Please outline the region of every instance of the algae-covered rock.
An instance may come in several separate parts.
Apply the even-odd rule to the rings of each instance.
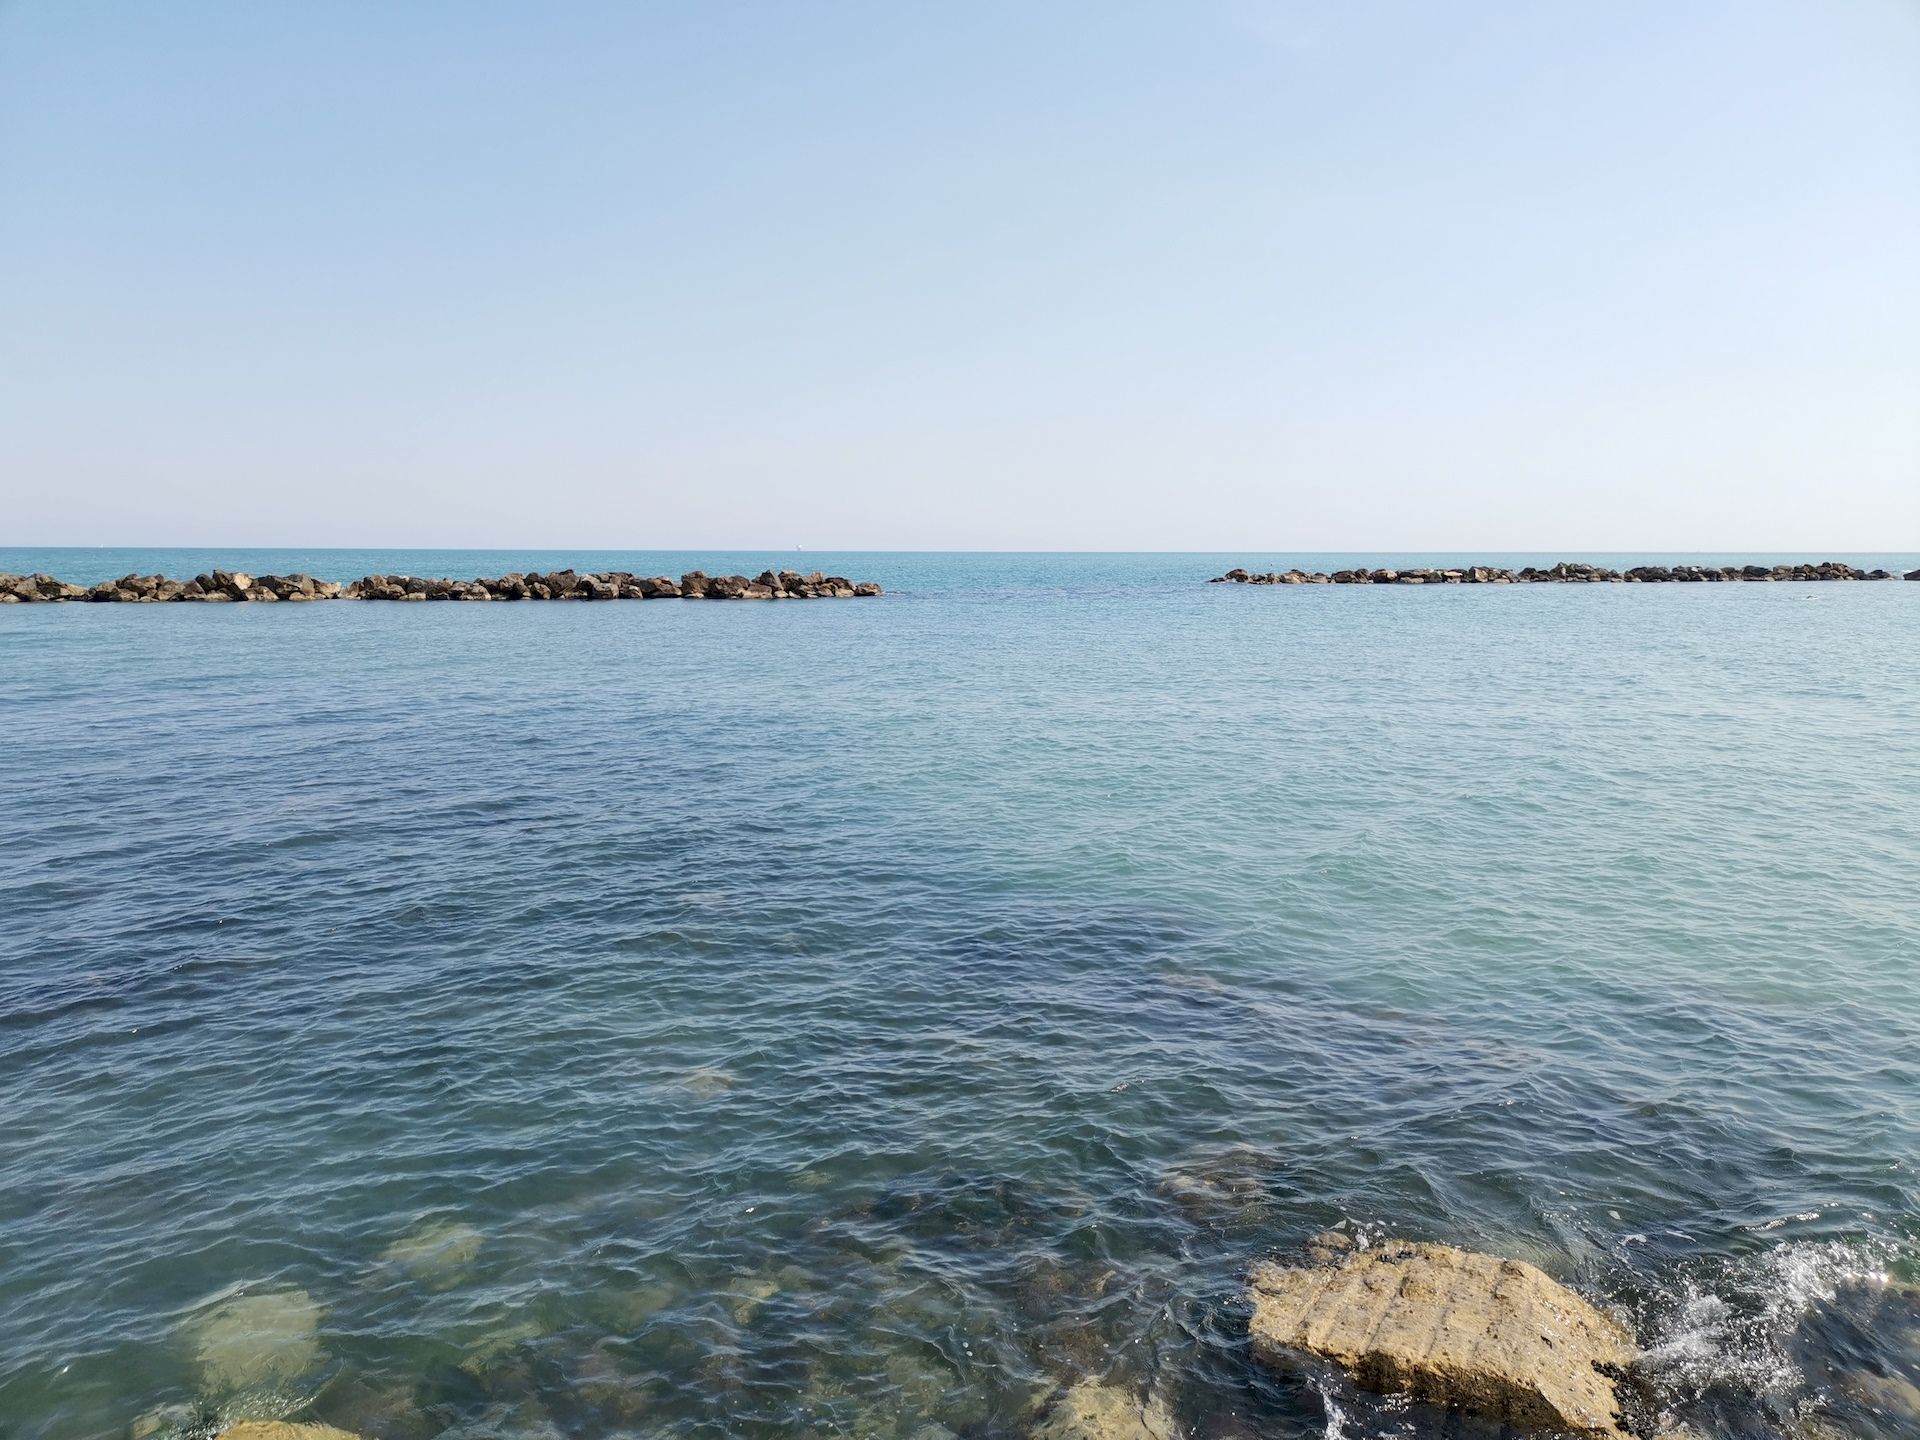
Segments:
[[[540,1338],[547,1332],[536,1321],[524,1320],[519,1322],[500,1325],[483,1333],[467,1349],[458,1367],[468,1374],[483,1380],[496,1370],[504,1359],[524,1345]]]
[[[1030,1440],[1176,1440],[1178,1430],[1170,1410],[1161,1398],[1150,1396],[1144,1401],[1123,1387],[1086,1379],[1062,1391],[1052,1402],[1037,1425],[1029,1432]]]
[[[1531,1265],[1433,1244],[1391,1243],[1339,1253],[1333,1262],[1293,1268],[1268,1263],[1255,1266],[1248,1281],[1254,1354],[1270,1363],[1304,1351],[1336,1362],[1362,1386],[1519,1426],[1557,1429],[1597,1440],[1625,1440],[1614,1380],[1637,1356],[1635,1340],[1623,1327]]]
[[[611,1290],[592,1296],[586,1304],[596,1322],[611,1333],[630,1336],[642,1329],[658,1314],[676,1304],[682,1297],[682,1291],[671,1284],[659,1282],[621,1290]]]
[[[322,1310],[304,1290],[236,1294],[190,1325],[195,1355],[203,1385],[212,1392],[232,1392],[294,1379],[312,1368],[322,1356],[317,1333]]]

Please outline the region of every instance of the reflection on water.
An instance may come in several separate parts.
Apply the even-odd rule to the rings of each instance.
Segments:
[[[0,683],[10,697],[0,891],[0,1434],[12,1440],[200,1432],[230,1415],[300,1415],[379,1440],[498,1436],[1016,1437],[1119,1401],[1192,1437],[1492,1435],[1352,1388],[1338,1374],[1255,1370],[1237,1296],[1246,1264],[1328,1227],[1442,1240],[1530,1260],[1624,1314],[1646,1342],[1649,1399],[1712,1437],[1911,1436],[1918,1428],[1920,960],[1920,586],[1830,587],[1801,604],[1783,586],[1468,594],[1184,590],[1162,560],[979,576],[951,556],[875,607],[97,607],[0,613]]]

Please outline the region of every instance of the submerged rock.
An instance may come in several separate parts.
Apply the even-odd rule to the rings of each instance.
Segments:
[[[1332,1360],[1368,1390],[1408,1394],[1416,1400],[1522,1427],[1557,1429],[1595,1440],[1626,1440],[1615,1383],[1638,1353],[1629,1331],[1531,1265],[1434,1244],[1389,1242],[1366,1250],[1332,1250],[1332,1262],[1293,1268],[1270,1263],[1255,1266],[1249,1278],[1250,1330],[1255,1355],[1273,1364],[1301,1351]]]
[[[1903,1427],[1913,1427],[1920,1432],[1920,1384],[1898,1375],[1886,1375],[1858,1372],[1844,1377],[1840,1388],[1849,1398],[1881,1415],[1898,1420]]]
[[[501,1361],[526,1344],[542,1338],[547,1331],[539,1323],[528,1320],[496,1326],[478,1337],[461,1360],[459,1368],[466,1373],[483,1380],[499,1367]]]
[[[743,1327],[750,1325],[764,1303],[780,1293],[781,1288],[777,1280],[764,1276],[738,1277],[727,1284],[728,1308],[736,1324]]]
[[[1162,1172],[1156,1189],[1197,1222],[1227,1222],[1256,1216],[1269,1200],[1271,1178],[1285,1168],[1283,1160],[1278,1156],[1245,1144],[1220,1148],[1210,1148],[1185,1156]]]
[[[247,1420],[234,1425],[220,1432],[218,1440],[360,1440],[350,1432],[324,1424]]]
[[[476,1257],[484,1243],[484,1235],[474,1227],[455,1221],[446,1221],[423,1226],[388,1246],[380,1258],[390,1264],[397,1264],[432,1289],[446,1289],[457,1283],[465,1269]]]
[[[156,1436],[165,1436],[188,1428],[196,1422],[197,1416],[192,1407],[184,1404],[174,1404],[149,1411],[135,1418],[128,1430],[129,1440],[150,1440]]]
[[[1151,1395],[1143,1401],[1124,1387],[1086,1379],[1062,1391],[1053,1401],[1038,1424],[1029,1432],[1030,1440],[1176,1440],[1178,1432],[1173,1415],[1163,1400]]]
[[[304,1290],[233,1295],[192,1326],[195,1355],[204,1386],[214,1392],[232,1392],[294,1379],[313,1367],[321,1355],[317,1332],[322,1310]]]
[[[736,1083],[736,1077],[727,1071],[711,1067],[701,1067],[687,1073],[681,1080],[681,1085],[698,1100],[710,1100],[730,1090]]]

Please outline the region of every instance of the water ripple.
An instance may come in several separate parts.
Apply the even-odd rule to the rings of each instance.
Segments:
[[[10,698],[0,896],[0,1435],[16,1440],[123,1435],[141,1414],[184,1429],[221,1414],[304,1412],[378,1440],[495,1436],[1018,1436],[1052,1387],[1086,1373],[1166,1394],[1192,1437],[1431,1435],[1434,1416],[1356,1393],[1337,1374],[1265,1374],[1249,1362],[1237,1293],[1244,1264],[1333,1223],[1527,1257],[1628,1314],[1651,1344],[1657,1397],[1719,1440],[1778,1440],[1813,1415],[1875,1440],[1911,1433],[1896,1381],[1920,1371],[1920,1066],[1920,586],[1855,586],[1801,605],[1784,586],[1532,593],[1232,595],[1179,589],[1147,558],[1097,570],[960,556],[906,575],[886,607],[265,607],[0,611],[0,681]],[[290,1373],[244,1388],[211,1375],[196,1337],[243,1297],[275,1317]]]

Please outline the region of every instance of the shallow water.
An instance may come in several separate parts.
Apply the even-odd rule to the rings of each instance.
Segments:
[[[1089,1373],[1163,1393],[1192,1437],[1494,1434],[1354,1393],[1333,1375],[1255,1371],[1234,1297],[1244,1265],[1334,1223],[1527,1257],[1630,1317],[1654,1350],[1650,1401],[1714,1437],[1780,1437],[1812,1415],[1874,1440],[1917,1433],[1898,1385],[1920,1371],[1920,722],[1920,584],[1248,589],[1198,584],[1231,563],[1333,565],[1310,556],[798,556],[888,587],[879,602],[0,608],[0,804],[0,1437],[124,1436],[138,1416],[297,1412],[382,1440],[501,1436],[1016,1436],[1051,1385]],[[545,564],[754,571],[796,556],[0,551],[0,567],[85,580],[228,563],[347,579],[372,570],[472,575]],[[1913,569],[1920,557],[1837,557]]]

